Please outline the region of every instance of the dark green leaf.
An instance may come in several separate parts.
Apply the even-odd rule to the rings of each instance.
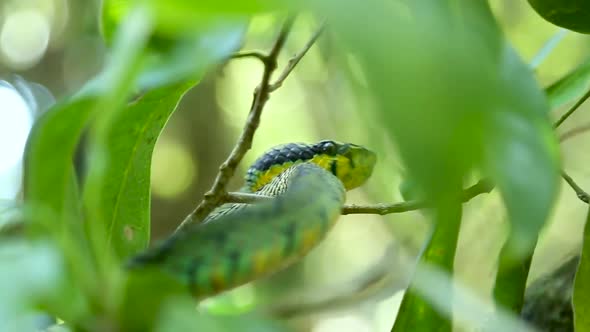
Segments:
[[[538,14],[548,21],[558,26],[582,33],[590,33],[590,2],[583,0],[528,0],[529,3]]]
[[[586,332],[590,331],[590,299],[587,294],[590,294],[590,212],[589,210],[586,222],[584,232],[582,253],[574,281],[573,299],[574,317],[575,332]]]
[[[562,106],[581,97],[590,87],[590,60],[589,58],[572,71],[545,89],[550,105],[552,109]]]
[[[435,215],[435,228],[431,238],[428,242],[420,260],[419,264],[424,264],[439,267],[444,271],[453,271],[456,247],[461,221],[461,204],[457,203],[441,204]],[[395,324],[392,331],[409,331],[419,328],[426,331],[452,331],[451,319],[445,316],[446,312],[440,313],[431,303],[428,299],[424,299],[420,292],[412,282],[402,301]],[[423,278],[424,276],[415,275],[414,278]],[[451,297],[446,299],[446,301],[452,301]],[[417,269],[416,274],[423,272]]]

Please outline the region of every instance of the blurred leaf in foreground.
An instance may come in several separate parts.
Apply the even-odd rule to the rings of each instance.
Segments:
[[[331,30],[345,48],[357,59],[365,75],[368,87],[378,105],[375,115],[397,146],[409,176],[416,184],[419,194],[432,201],[452,204],[450,198],[457,197],[465,179],[474,172],[479,172],[497,182],[509,214],[515,236],[509,236],[508,253],[512,261],[522,260],[531,255],[540,229],[547,219],[557,193],[559,171],[556,150],[557,145],[549,123],[547,102],[532,73],[507,43],[497,27],[487,3],[470,1],[448,2],[389,2],[371,1],[362,3],[324,0],[319,7],[321,14],[328,16]],[[448,232],[459,232],[457,224],[436,223],[435,227],[449,227]],[[455,248],[454,238],[448,237],[447,248]],[[370,21],[358,20],[358,16],[371,17]],[[444,268],[449,271],[453,268],[448,264]]]

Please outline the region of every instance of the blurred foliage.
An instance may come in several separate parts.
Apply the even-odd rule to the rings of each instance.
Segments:
[[[15,90],[39,116],[29,136],[24,159],[23,204],[16,207],[27,226],[24,236],[2,236],[0,248],[0,330],[13,331],[44,329],[57,319],[65,323],[48,328],[54,330],[259,331],[314,330],[314,319],[284,325],[268,315],[273,304],[300,306],[350,290],[350,267],[355,261],[360,271],[369,269],[392,236],[405,245],[415,264],[398,265],[388,271],[404,275],[378,298],[391,298],[393,291],[405,286],[405,275],[414,275],[396,315],[395,306],[362,303],[364,317],[387,317],[379,330],[449,331],[456,328],[493,326],[509,332],[527,328],[518,318],[534,252],[539,252],[544,229],[561,205],[559,176],[565,149],[559,146],[550,110],[569,106],[588,91],[590,84],[588,47],[580,46],[581,35],[566,35],[561,42],[578,44],[581,53],[561,51],[558,43],[541,52],[533,70],[526,60],[558,29],[538,21],[526,27],[527,43],[509,31],[521,21],[512,18],[514,2],[457,0],[453,1],[267,1],[103,0],[99,8],[72,1],[72,9],[85,35],[69,53],[63,75],[71,80],[54,88],[58,102],[39,84],[17,79],[0,87]],[[291,13],[298,13],[292,34],[278,63],[300,49],[315,27],[326,19],[329,30],[304,59],[293,75],[272,96],[246,163],[277,140],[315,140],[323,136],[368,145],[378,151],[381,164],[367,193],[351,192],[349,198],[367,201],[399,199],[396,183],[403,177],[402,194],[405,199],[418,198],[432,202],[430,209],[393,217],[362,216],[358,226],[344,221],[307,260],[259,283],[261,291],[253,292],[250,284],[198,306],[173,282],[162,284],[158,276],[128,277],[121,267],[124,261],[180,222],[209,184],[245,119],[251,93],[260,78],[260,69],[247,59],[227,61],[239,49],[269,48],[277,25]],[[161,135],[173,143],[193,140],[190,150],[199,166],[195,177],[200,189],[184,187],[182,206],[170,206],[164,197],[151,197],[153,152]],[[479,242],[492,270],[487,277],[494,285],[492,300],[485,289],[482,296],[470,294],[476,315],[460,305],[459,320],[453,320],[452,304],[464,301],[462,293],[453,294],[453,282],[462,283],[462,270],[478,270],[461,260],[473,253],[466,241]],[[549,21],[572,30],[587,32],[588,9],[553,16],[552,8],[563,4],[587,6],[584,1],[529,1],[535,10]],[[498,189],[491,208],[481,205],[460,205],[460,191],[479,177],[491,179]],[[586,242],[574,291],[576,328],[583,332],[589,300],[586,296],[588,259]],[[466,220],[480,211],[497,221],[481,225],[477,232]],[[43,83],[53,67],[43,63],[29,75]],[[486,320],[482,317],[487,308],[481,299],[496,303],[499,312]],[[102,50],[90,60],[75,55],[85,49]],[[83,74],[72,74],[78,60]],[[532,8],[516,7],[534,17]],[[535,35],[538,25],[548,33]],[[174,111],[188,109],[179,119]],[[342,285],[336,291],[325,285]],[[0,27],[0,52],[4,46]]]

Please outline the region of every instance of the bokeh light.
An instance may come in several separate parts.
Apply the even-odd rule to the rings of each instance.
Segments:
[[[327,318],[318,322],[312,331],[315,332],[328,332],[345,331],[368,332],[374,331],[374,329],[369,321],[360,317],[352,315],[345,315],[347,316],[333,317]]]
[[[34,9],[25,9],[9,13],[0,28],[0,51],[5,61],[9,66],[22,69],[27,68],[37,63],[45,53],[49,43],[51,28],[48,18],[39,11]]]
[[[166,138],[159,141],[156,146],[153,156],[152,162],[151,185],[153,194],[161,198],[168,199],[173,198],[189,188],[196,175],[197,165],[191,157],[190,152],[183,144],[171,138]]]

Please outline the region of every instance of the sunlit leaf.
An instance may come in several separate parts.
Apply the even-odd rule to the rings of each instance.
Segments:
[[[154,13],[154,18],[157,24],[156,33],[160,38],[173,39],[187,36],[187,32],[191,33],[204,30],[215,24],[226,24],[233,21],[246,21],[250,16],[284,8],[287,2],[262,0],[252,1],[198,1],[176,0],[167,1],[153,0],[105,0],[102,4],[101,31],[108,43],[112,39],[113,33],[132,7],[140,5],[144,6]]]
[[[219,17],[218,11],[208,12],[201,12],[200,9],[209,7],[198,2],[176,5],[172,2],[160,1],[107,0],[103,2],[102,11],[102,21],[103,35],[107,43],[111,44],[113,34],[116,28],[123,23],[129,12],[134,9],[144,11],[153,19],[156,25],[148,42],[148,46],[145,53],[146,62],[137,83],[137,89],[143,90],[193,79],[202,75],[205,66],[213,62],[226,57],[240,47],[247,25],[247,15],[239,15]],[[177,29],[170,33],[164,33],[159,20],[168,13],[173,16],[170,24]],[[191,18],[189,27],[181,27],[183,15],[191,15],[200,15],[201,19]],[[197,8],[185,8],[185,6]]]
[[[572,71],[545,89],[550,105],[552,109],[562,106],[581,97],[590,87],[590,60],[589,58]]]
[[[582,253],[580,259],[574,282],[573,297],[574,320],[575,332],[585,332],[590,331],[590,299],[587,294],[590,294],[590,210],[589,212],[586,221],[584,232]]]

